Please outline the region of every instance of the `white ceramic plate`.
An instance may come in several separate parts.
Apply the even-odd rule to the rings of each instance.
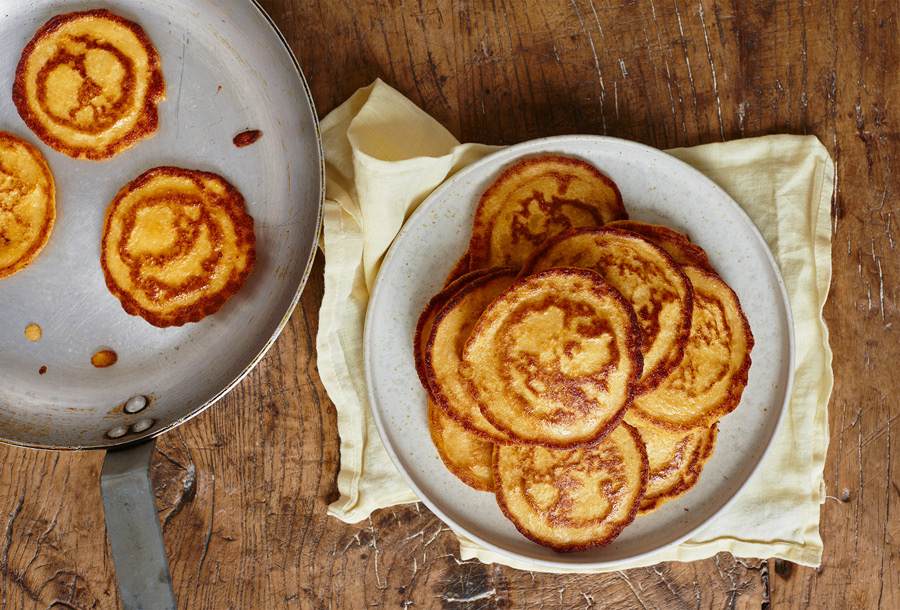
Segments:
[[[465,168],[436,189],[408,221],[385,258],[367,312],[364,352],[370,403],[381,437],[396,466],[424,503],[455,530],[500,554],[541,566],[571,568],[609,567],[656,553],[689,537],[732,501],[760,464],[775,434],[790,393],[793,371],[793,333],[788,301],[777,265],[754,224],[725,192],[693,168],[660,151],[628,141],[596,136],[565,136],[527,142],[499,151]],[[416,320],[427,302],[440,288],[453,265],[469,244],[473,214],[480,196],[501,171],[519,159],[542,153],[557,153],[581,158],[595,165],[618,184],[631,219],[661,224],[686,233],[708,253],[711,263],[738,294],[755,338],[749,381],[740,406],[720,422],[717,448],[694,489],[647,516],[641,516],[607,547],[574,554],[559,554],[525,539],[501,513],[492,494],[471,490],[446,470],[431,442],[426,414],[426,395],[416,375],[413,359],[413,339]]]

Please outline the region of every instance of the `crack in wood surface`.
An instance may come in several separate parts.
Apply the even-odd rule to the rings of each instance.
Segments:
[[[208,555],[215,517],[215,474],[210,473],[210,488],[214,491],[210,496],[209,521],[203,540],[203,547],[197,567],[196,580],[198,584],[201,582],[201,577],[204,563]]]

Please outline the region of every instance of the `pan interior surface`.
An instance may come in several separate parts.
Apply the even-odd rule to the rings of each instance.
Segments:
[[[286,323],[308,275],[317,242],[323,189],[323,164],[316,115],[307,86],[292,54],[265,14],[254,3],[201,1],[186,5],[158,0],[119,3],[112,11],[141,25],[158,51],[166,84],[166,99],[159,106],[159,127],[155,134],[109,160],[98,162],[72,159],[47,147],[24,125],[9,96],[21,51],[39,27],[54,15],[97,7],[79,2],[12,3],[0,24],[0,106],[0,128],[33,143],[45,156],[57,186],[57,218],[47,246],[29,267],[0,281],[0,437],[7,442],[43,448],[100,448],[155,435],[190,417],[222,396],[257,363]],[[164,165],[216,172],[242,192],[248,213],[253,217],[258,260],[244,287],[217,313],[182,327],[159,328],[126,313],[106,287],[100,261],[100,246],[105,210],[120,188],[149,168]],[[118,355],[115,365],[100,369],[91,364],[93,354],[110,349]],[[250,146],[238,147],[231,142],[238,133],[259,129],[263,136]],[[41,327],[41,339],[31,342],[24,330],[31,324]]]

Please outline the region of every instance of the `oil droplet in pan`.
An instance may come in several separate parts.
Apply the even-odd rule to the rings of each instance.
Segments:
[[[249,130],[237,134],[233,139],[234,146],[241,148],[252,144],[259,140],[263,133],[259,130]]]
[[[116,352],[112,350],[101,350],[94,354],[91,359],[92,365],[98,368],[103,368],[111,366],[116,363],[118,357]]]
[[[25,330],[25,334],[27,339],[33,342],[37,341],[41,338],[42,334],[42,329],[36,324],[31,323],[27,326]]]

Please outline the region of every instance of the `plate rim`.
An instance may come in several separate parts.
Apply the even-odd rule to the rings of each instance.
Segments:
[[[532,139],[511,145],[492,152],[466,166],[447,178],[426,196],[404,223],[383,259],[366,308],[362,347],[367,406],[375,422],[381,442],[396,469],[418,498],[425,505],[455,533],[503,557],[538,567],[579,571],[592,571],[635,563],[663,553],[677,546],[709,525],[735,502],[758,475],[762,465],[771,453],[782,428],[791,401],[796,363],[795,333],[792,309],[780,267],[759,229],[746,212],[727,192],[710,178],[689,164],[665,151],[633,141],[615,137],[584,134],[569,134]],[[634,148],[650,154],[661,155],[681,170],[690,174],[724,198],[747,226],[754,239],[762,246],[766,261],[774,273],[787,325],[788,368],[783,400],[777,406],[779,414],[765,447],[744,481],[724,503],[705,519],[681,535],[654,549],[617,559],[584,562],[554,561],[526,555],[503,548],[469,531],[447,515],[420,487],[402,465],[397,451],[387,439],[387,425],[377,404],[371,363],[373,305],[384,288],[382,269],[391,264],[400,249],[398,245],[417,223],[418,218],[428,213],[434,202],[444,196],[458,181],[462,181],[485,166],[496,164],[497,171],[505,164],[526,156],[530,153],[559,152],[560,145],[568,141],[586,141],[599,145],[612,145],[621,148]],[[578,557],[578,554],[560,554],[560,558]]]

